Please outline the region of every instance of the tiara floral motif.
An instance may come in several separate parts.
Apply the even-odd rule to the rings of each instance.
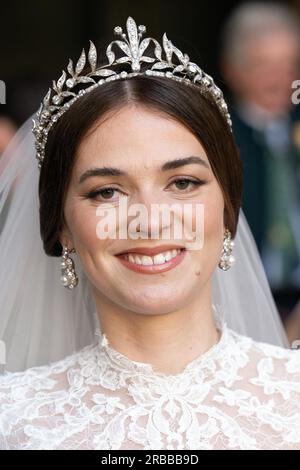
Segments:
[[[94,44],[91,40],[87,57],[84,48],[75,66],[70,58],[67,68],[56,82],[53,80],[52,84],[44,98],[33,122],[32,130],[35,137],[36,155],[40,169],[44,158],[48,134],[52,127],[57,121],[72,105],[79,98],[99,86],[111,81],[119,79],[126,79],[141,75],[165,77],[189,84],[197,84],[203,92],[211,95],[232,130],[232,124],[226,103],[222,92],[215,84],[212,77],[202,71],[198,65],[190,61],[189,56],[181,52],[167,37],[165,32],[163,36],[162,47],[156,39],[150,37],[141,39],[147,28],[143,25],[137,26],[132,17],[128,17],[126,24],[127,36],[120,26],[114,27],[114,33],[121,38],[111,42],[106,49],[107,64],[97,67],[97,52]],[[126,70],[116,71],[111,68],[118,64],[129,64],[130,71]],[[150,45],[154,45],[151,50],[154,57],[145,55],[146,51],[150,51]],[[121,56],[117,58],[113,49],[117,46]],[[150,66],[141,72],[141,66],[144,62]],[[91,71],[82,73],[87,67]],[[177,63],[173,63],[174,57]]]

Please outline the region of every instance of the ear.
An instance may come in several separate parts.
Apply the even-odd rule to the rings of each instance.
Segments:
[[[69,229],[65,224],[64,226],[60,233],[59,240],[62,246],[65,247],[65,246],[71,251],[74,247],[74,245],[72,235]]]

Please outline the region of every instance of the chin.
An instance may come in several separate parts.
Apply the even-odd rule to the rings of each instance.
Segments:
[[[179,309],[186,305],[191,297],[185,288],[184,291],[177,290],[177,295],[174,295],[176,291],[174,287],[162,290],[148,289],[140,289],[136,286],[134,294],[134,298],[129,299],[127,294],[127,302],[125,298],[121,305],[137,313],[152,315],[166,314]]]

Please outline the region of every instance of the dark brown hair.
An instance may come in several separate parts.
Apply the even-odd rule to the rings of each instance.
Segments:
[[[98,87],[80,98],[62,115],[49,134],[45,155],[41,170],[39,184],[40,214],[40,230],[46,254],[59,257],[62,253],[62,247],[59,241],[59,236],[64,224],[64,205],[76,153],[79,143],[101,116],[108,112],[121,107],[128,103],[134,102],[167,114],[182,123],[199,139],[205,150],[215,176],[223,193],[225,207],[224,214],[224,222],[234,238],[236,233],[238,217],[241,202],[242,182],[242,166],[239,154],[231,132],[225,119],[210,96],[201,92],[197,86],[190,86],[165,77],[138,76],[128,79],[122,79],[110,82]]]

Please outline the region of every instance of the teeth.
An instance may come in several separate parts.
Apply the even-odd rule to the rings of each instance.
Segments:
[[[167,251],[165,255],[165,260],[168,261],[171,259],[172,259],[172,253],[169,251]]]
[[[129,260],[131,263],[135,263],[135,257],[131,254],[129,254]]]
[[[165,256],[161,253],[156,255],[153,258],[153,263],[156,265],[162,264],[166,261]]]
[[[181,249],[174,249],[172,250],[160,253],[152,257],[150,256],[144,255],[140,255],[131,253],[127,255],[127,258],[130,263],[132,263],[140,265],[158,265],[163,264],[168,261],[177,256],[181,251]]]
[[[141,260],[141,264],[144,265],[153,265],[153,259],[149,256],[142,256]],[[137,256],[139,255],[135,255],[135,258],[139,257]]]

